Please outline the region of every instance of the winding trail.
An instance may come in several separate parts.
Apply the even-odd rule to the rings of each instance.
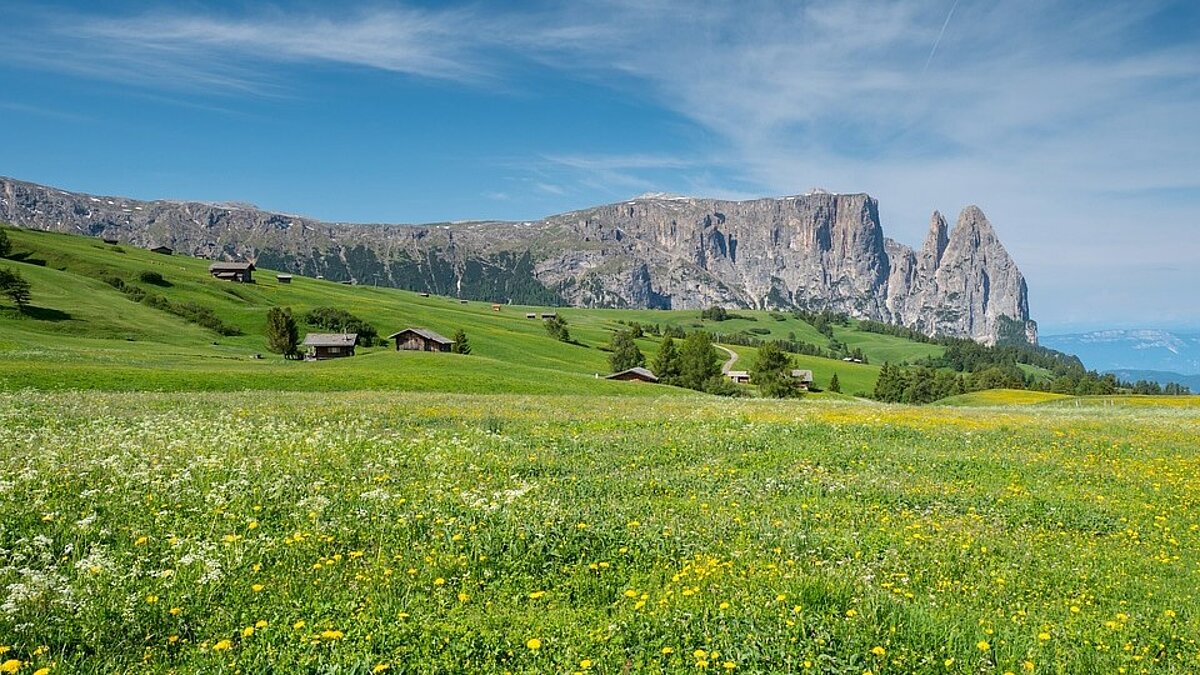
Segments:
[[[721,368],[722,373],[727,375],[739,358],[738,354],[732,350],[719,345],[714,345],[718,349],[722,350],[728,354],[730,358],[724,362]]]

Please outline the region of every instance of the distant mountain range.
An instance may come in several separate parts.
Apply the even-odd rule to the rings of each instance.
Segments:
[[[423,225],[366,225],[322,222],[303,217],[269,212],[244,204],[131,199],[83,194],[0,177],[0,219],[21,227],[98,236],[140,246],[164,245],[197,257],[256,261],[261,266],[331,279],[389,286],[489,301],[603,307],[686,309],[718,305],[731,308],[830,310],[900,325],[928,334],[968,337],[987,342],[1017,338],[1037,343],[1036,325],[1029,317],[1026,281],[979,207],[965,207],[953,228],[935,211],[924,244],[918,251],[883,236],[876,200],[865,194],[833,194],[821,191],[787,197],[731,201],[656,194],[527,222],[490,221]]]
[[[1105,372],[1113,372],[1124,381],[1150,380],[1164,383],[1173,381],[1190,386],[1193,391],[1200,391],[1200,333],[1181,333],[1152,329],[1108,330],[1074,334],[1042,336],[1041,343],[1045,346],[1079,356],[1088,368]]]

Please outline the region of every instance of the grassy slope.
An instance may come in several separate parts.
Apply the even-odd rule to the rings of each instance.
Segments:
[[[240,389],[247,388],[320,389],[375,388],[428,390],[610,393],[645,392],[628,384],[597,382],[594,374],[608,372],[607,353],[601,349],[621,320],[726,333],[755,330],[764,339],[790,337],[824,346],[826,340],[809,325],[785,313],[739,310],[736,318],[722,322],[702,321],[697,311],[554,309],[568,321],[576,346],[548,339],[540,321],[525,319],[525,313],[546,311],[541,307],[507,306],[493,313],[489,303],[434,296],[426,298],[396,289],[345,285],[297,276],[291,285],[279,285],[272,270],[258,270],[255,284],[242,285],[214,280],[207,273],[208,261],[181,256],[164,256],[127,246],[108,246],[93,238],[9,229],[17,260],[3,263],[18,269],[32,282],[35,310],[28,317],[0,307],[0,388],[33,387]],[[449,335],[461,327],[468,333],[475,351],[471,358],[364,353],[363,357],[317,365],[282,363],[275,357],[253,362],[252,355],[263,352],[266,308],[289,305],[298,315],[316,306],[341,307],[373,323],[383,335],[411,325],[424,326]],[[796,356],[796,367],[812,369],[822,388],[836,371],[846,393],[870,392],[883,361],[900,362],[939,353],[939,347],[859,331],[853,327],[836,329],[838,339],[867,353],[871,366],[812,357]],[[171,315],[134,302],[97,278],[112,274],[174,301],[200,303],[243,331],[242,336],[222,337]],[[162,288],[135,281],[140,271],[159,271],[170,285]],[[756,350],[734,346],[743,357],[738,368],[750,368]],[[645,339],[638,343],[649,359],[657,349],[657,340]],[[654,396],[669,391],[655,387]]]
[[[940,404],[952,406],[984,406],[1027,405],[1038,404],[1065,399],[1074,398],[1068,395],[1034,391],[1006,389],[994,389],[950,397],[939,401]]]

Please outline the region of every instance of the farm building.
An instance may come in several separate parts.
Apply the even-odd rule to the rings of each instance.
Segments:
[[[102,239],[103,243],[111,245],[115,245],[119,243],[119,239],[106,237]]]
[[[501,311],[501,305],[499,304],[493,303],[491,306],[492,311],[499,312]]]
[[[552,319],[557,317],[557,313],[553,312],[540,313],[541,319]]]
[[[813,372],[810,370],[793,369],[791,372],[791,376],[798,381],[800,387],[805,390],[809,388],[813,382]]]
[[[149,249],[152,253],[153,252],[165,255],[173,255],[173,249],[167,246],[159,245],[160,246],[155,246]]]
[[[394,339],[396,343],[396,350],[427,351],[450,352],[453,341],[433,331],[422,328],[407,328],[403,330],[388,336],[388,339]]]
[[[305,360],[321,360],[351,356],[355,355],[355,347],[357,340],[357,334],[351,333],[308,333],[302,344],[309,349]]]
[[[726,374],[732,382],[739,384],[748,384],[750,381],[750,376],[748,371],[735,371],[731,370]]]
[[[537,314],[535,313],[528,313],[524,316],[528,319],[535,319],[537,318]]]
[[[246,283],[252,283],[252,272],[256,269],[254,264],[249,262],[215,262],[209,266],[209,271],[212,276],[218,279]]]
[[[625,381],[637,381],[654,383],[658,382],[658,377],[651,371],[642,367],[635,367],[626,370],[611,374],[606,379]]]
[[[282,284],[291,284],[293,277],[291,274],[277,274],[276,277],[278,282]]]

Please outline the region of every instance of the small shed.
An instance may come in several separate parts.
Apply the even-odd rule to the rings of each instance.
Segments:
[[[614,373],[606,377],[606,379],[625,381],[636,381],[654,383],[659,381],[658,377],[651,371],[643,367],[636,367]]]
[[[293,279],[293,275],[289,274],[277,274],[276,277],[277,281],[281,284],[290,284]]]
[[[355,348],[357,340],[357,333],[308,333],[302,344],[309,349],[305,360],[321,360],[351,356],[355,355]]]
[[[546,312],[540,314],[541,319],[553,319],[557,317],[557,313],[553,312]]]
[[[426,298],[430,296],[431,295],[427,292],[420,292],[419,295],[420,297],[424,297]]]
[[[732,370],[727,372],[727,377],[733,382],[739,384],[748,384],[750,381],[750,376],[748,371],[736,371]]]
[[[256,269],[254,263],[248,262],[214,262],[209,267],[209,271],[212,276],[219,279],[244,283],[252,283],[252,272]]]
[[[433,331],[423,328],[407,328],[387,337],[396,341],[396,350],[450,352],[453,341]]]
[[[102,239],[103,243],[111,245],[115,245],[119,243],[119,240],[115,238],[106,237]]]
[[[494,302],[491,306],[492,311],[499,312],[501,311],[501,305]]]
[[[174,250],[170,247],[162,245],[158,245],[148,249],[152,252],[161,254],[166,255],[172,255]]]
[[[806,390],[810,387],[813,382],[813,373],[811,370],[803,369],[793,369],[791,372],[791,377],[798,381],[800,388]]]
[[[528,319],[537,319],[537,314],[535,313],[528,313],[524,316]]]

